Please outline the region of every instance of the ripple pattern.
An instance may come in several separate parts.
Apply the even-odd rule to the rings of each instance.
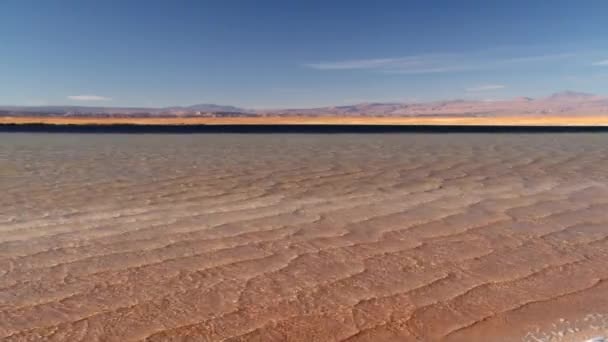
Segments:
[[[539,341],[579,341],[608,332],[608,134],[529,134],[241,135],[4,134],[0,135],[0,339],[4,341]]]

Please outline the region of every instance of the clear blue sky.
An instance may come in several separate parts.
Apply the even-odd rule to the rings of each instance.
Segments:
[[[496,99],[517,96],[540,96],[567,89],[608,95],[608,1],[532,1],[467,1],[463,0],[429,1],[320,1],[250,0],[187,1],[1,0],[0,8],[0,104],[34,105],[67,104],[116,106],[157,106],[208,103],[228,104],[254,108],[303,107],[376,101],[420,101],[454,98]]]

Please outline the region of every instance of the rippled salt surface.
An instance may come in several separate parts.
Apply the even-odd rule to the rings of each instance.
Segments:
[[[7,341],[136,341],[141,340],[248,341],[579,341],[607,334],[608,325],[608,134],[537,134],[267,135],[178,135],[0,134],[0,338]]]

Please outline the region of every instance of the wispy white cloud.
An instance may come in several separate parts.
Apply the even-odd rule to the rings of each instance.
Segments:
[[[372,69],[396,64],[403,59],[395,58],[380,58],[376,59],[365,59],[345,61],[333,62],[324,62],[318,63],[306,64],[307,67],[315,69],[324,70],[338,70],[361,69]]]
[[[374,70],[395,73],[434,73],[460,70],[468,66],[453,64],[449,64],[448,55],[422,55],[420,56],[413,56],[398,58],[381,58],[373,59],[351,60],[306,64],[307,67],[319,70]]]
[[[498,61],[500,63],[507,63],[505,64],[514,63],[538,62],[540,62],[551,60],[568,58],[578,56],[574,53],[558,53],[556,54],[549,54],[541,55],[527,56],[515,57],[502,60]]]
[[[604,60],[593,63],[594,66],[608,66],[608,59]]]
[[[396,58],[380,58],[336,61],[305,64],[304,66],[310,68],[320,70],[370,70],[388,73],[411,74],[439,73],[465,71],[472,70],[489,69],[512,64],[520,64],[540,62],[551,60],[568,58],[576,56],[575,54],[567,53],[540,55],[514,56],[505,57],[505,56],[488,55],[487,53],[472,53],[470,54],[436,54],[409,56]]]
[[[109,101],[113,100],[111,98],[97,95],[71,95],[66,97],[68,98],[68,99],[76,101]]]
[[[486,84],[488,85],[483,85],[472,87],[466,89],[467,92],[478,92],[491,91],[495,90],[504,89],[505,87],[504,85],[496,84]]]
[[[325,62],[309,64],[305,64],[308,67],[321,70],[341,70],[364,69],[368,69],[397,68],[405,68],[423,65],[424,61],[421,56],[411,56],[413,57],[393,58],[363,59],[364,60],[350,60],[331,62]]]

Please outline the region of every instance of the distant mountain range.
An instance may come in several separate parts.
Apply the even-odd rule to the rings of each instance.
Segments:
[[[564,91],[547,97],[534,99],[526,97],[493,101],[463,100],[441,101],[421,103],[367,103],[345,106],[293,109],[263,110],[252,110],[229,106],[210,104],[156,108],[102,107],[70,106],[0,106],[0,116],[29,116],[33,115],[56,116],[77,116],[86,115],[118,117],[125,116],[157,117],[162,116],[497,116],[520,115],[570,115],[574,114],[597,115],[608,115],[608,97],[570,91]]]
[[[562,115],[571,114],[608,115],[608,98],[591,94],[569,91],[554,94],[548,97],[535,99],[526,97],[522,97],[506,100],[487,101],[471,100],[463,100],[441,101],[421,103],[364,103],[355,105],[304,109],[295,109],[271,111],[271,113],[281,115],[316,115],[373,116],[478,116],[523,115]]]
[[[241,114],[251,113],[248,110],[232,106],[226,106],[211,104],[199,104],[190,106],[182,106],[155,108],[137,107],[103,107],[81,106],[0,106],[0,115],[57,115],[64,116],[87,115],[114,116],[160,116],[164,115],[177,116],[201,115],[215,113],[243,113]]]

